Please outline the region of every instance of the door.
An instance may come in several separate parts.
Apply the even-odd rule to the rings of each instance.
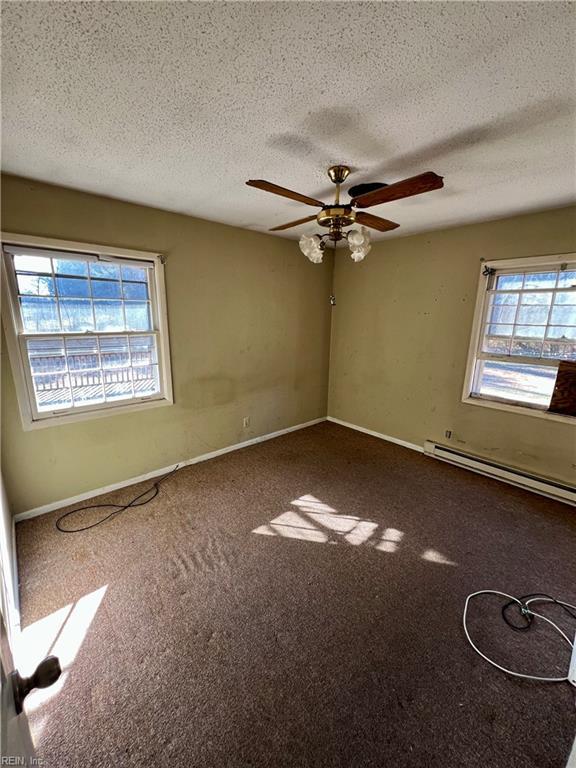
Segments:
[[[33,765],[34,749],[27,719],[24,712],[17,714],[14,693],[14,668],[7,627],[4,618],[4,610],[0,615],[0,684],[1,688],[0,737],[1,746],[0,753],[2,757],[11,758],[23,758],[24,762],[15,761],[11,764]]]
[[[11,634],[17,634],[16,622],[17,614],[14,599],[12,564],[12,523],[7,506],[3,487],[0,491],[0,511],[1,515],[0,536],[0,756],[5,757],[23,758],[25,762],[20,764],[29,765],[34,754],[32,740],[25,712],[17,713],[14,695],[15,674],[11,644]]]

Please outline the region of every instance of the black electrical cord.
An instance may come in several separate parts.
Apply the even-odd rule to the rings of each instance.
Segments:
[[[177,464],[176,467],[168,473],[153,482],[152,486],[148,488],[128,503],[124,505],[112,504],[92,504],[76,508],[65,513],[58,518],[55,523],[57,530],[63,533],[74,533],[86,531],[97,526],[131,508],[138,507],[149,503],[158,495],[161,484],[178,470],[181,467]],[[63,520],[79,512],[98,508],[112,508],[111,512],[92,524],[78,528],[64,528],[61,524]],[[142,501],[140,500],[152,493],[149,497]]]
[[[512,629],[519,632],[526,632],[531,628],[534,618],[530,612],[528,606],[525,605],[525,601],[531,598],[538,597],[546,598],[556,605],[560,605],[563,610],[576,620],[576,614],[567,607],[551,596],[545,593],[532,593],[517,598],[523,604],[520,607],[516,601],[509,601],[502,607],[501,612],[504,622]],[[514,624],[507,615],[509,611],[513,607],[518,608],[520,615],[526,622],[522,625]]]

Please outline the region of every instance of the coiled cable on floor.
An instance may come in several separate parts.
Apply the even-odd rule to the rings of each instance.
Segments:
[[[152,501],[158,494],[162,483],[176,472],[181,467],[177,464],[174,469],[153,482],[152,486],[148,488],[125,505],[111,504],[92,504],[76,508],[65,513],[58,518],[55,523],[57,530],[63,533],[76,533],[86,531],[97,526],[129,509],[145,505]],[[77,528],[64,528],[61,524],[65,519],[80,512],[95,509],[106,509],[104,508],[113,509],[110,513],[106,515],[92,524]]]
[[[562,677],[542,677],[520,673],[502,666],[484,654],[475,644],[472,640],[467,627],[467,620],[470,601],[481,595],[497,595],[505,598],[509,601],[502,609],[502,614],[507,625],[516,630],[523,631],[529,629],[535,616],[551,625],[562,637],[574,651],[574,643],[557,624],[547,617],[533,610],[530,606],[536,603],[551,603],[561,606],[572,618],[576,619],[576,614],[569,609],[576,611],[576,606],[541,593],[536,593],[519,598],[496,590],[481,590],[467,595],[463,615],[463,628],[469,643],[476,653],[493,666],[506,673],[516,677],[544,682],[569,682],[576,685],[568,676]],[[512,624],[507,616],[509,610],[512,605],[517,605],[520,612],[527,624],[521,627]]]

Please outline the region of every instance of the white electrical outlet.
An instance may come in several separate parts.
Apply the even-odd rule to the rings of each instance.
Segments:
[[[250,426],[250,418],[249,416],[245,416],[243,419],[243,427],[246,428]]]

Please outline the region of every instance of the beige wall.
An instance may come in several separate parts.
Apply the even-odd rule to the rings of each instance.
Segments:
[[[376,244],[364,263],[357,265],[343,252],[338,252],[335,263],[334,284],[337,303],[333,313],[329,399],[329,415],[421,446],[426,438],[446,443],[445,430],[453,430],[452,443],[463,449],[542,474],[574,483],[576,463],[576,428],[572,425],[461,403],[461,399],[481,258],[494,259],[576,251],[576,207],[572,207],[392,240]]]
[[[307,261],[292,241],[8,176],[2,178],[2,228],[6,231],[161,252],[167,255],[166,276],[175,405],[25,432],[21,426],[10,368],[3,344],[2,371],[2,451],[3,471],[12,511],[16,513],[145,473],[225,446],[326,415],[330,321],[329,295],[331,291],[333,262],[330,255],[321,267]],[[242,429],[242,418],[250,416],[250,428]]]
[[[380,242],[362,264],[354,264],[343,250],[320,266],[310,264],[300,253],[295,242],[8,176],[2,178],[2,228],[7,231],[162,252],[168,256],[166,272],[175,402],[173,406],[25,432],[21,426],[5,345],[2,354],[2,466],[12,510],[16,513],[109,484],[269,432],[326,415],[331,316],[328,299],[333,283],[338,305],[333,309],[328,412],[333,417],[420,445],[428,438],[446,442],[445,429],[453,432],[452,442],[473,452],[563,480],[573,481],[576,462],[575,427],[461,403],[461,394],[481,257],[491,259],[576,251],[576,207]],[[242,418],[250,415],[251,427],[243,429]]]

